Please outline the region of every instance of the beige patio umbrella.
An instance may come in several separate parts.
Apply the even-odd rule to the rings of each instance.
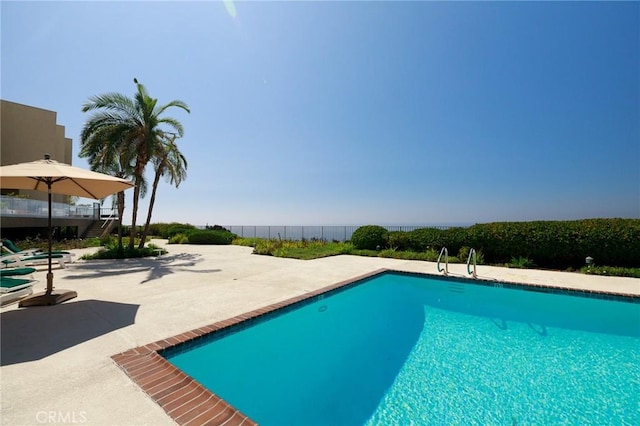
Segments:
[[[46,153],[43,160],[4,166],[0,166],[0,187],[4,189],[22,189],[44,191],[48,192],[48,240],[49,244],[48,263],[47,287],[45,292],[35,294],[21,301],[20,306],[54,305],[76,297],[77,293],[71,290],[54,290],[53,284],[52,261],[52,193],[97,199],[101,199],[134,186],[130,181],[108,175],[87,170],[52,160]]]

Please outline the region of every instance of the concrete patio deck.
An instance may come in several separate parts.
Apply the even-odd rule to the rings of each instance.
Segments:
[[[173,425],[173,420],[120,370],[110,357],[115,354],[330,285],[383,268],[412,272],[438,273],[435,263],[350,256],[342,256],[306,261],[253,255],[248,247],[169,245],[169,254],[155,258],[108,261],[77,262],[54,272],[54,287],[77,290],[79,297],[54,307],[20,308],[15,304],[0,308],[1,361],[1,424],[78,423],[96,425]],[[614,293],[640,295],[640,279],[590,276],[572,273],[478,266],[478,278],[598,291],[606,290]],[[466,276],[466,265],[450,265],[450,276]],[[36,292],[46,285],[45,272],[38,270]]]

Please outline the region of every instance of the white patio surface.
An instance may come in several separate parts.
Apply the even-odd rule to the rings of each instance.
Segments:
[[[0,378],[1,399],[0,416],[2,425],[27,425],[49,423],[80,423],[92,425],[170,425],[175,423],[123,373],[110,358],[114,354],[168,337],[383,268],[437,274],[436,263],[352,256],[339,256],[307,261],[252,255],[252,248],[235,246],[166,245],[169,253],[160,257],[119,261],[77,261],[66,268],[54,270],[54,287],[77,290],[78,297],[58,306],[21,308],[14,304],[0,308],[1,357]],[[620,293],[640,295],[640,279],[588,276],[576,273],[499,268],[479,265],[478,278],[591,290],[606,289]],[[448,265],[452,276],[468,276],[465,265]],[[35,275],[40,281],[33,290],[39,291],[46,286],[45,271],[39,270]],[[155,244],[165,246],[165,241],[153,240]],[[80,254],[94,249],[76,250]]]

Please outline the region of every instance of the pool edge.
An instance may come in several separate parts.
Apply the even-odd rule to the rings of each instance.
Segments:
[[[403,275],[426,276],[465,283],[485,286],[506,288],[525,291],[543,292],[547,293],[569,295],[577,297],[582,297],[634,303],[640,303],[640,295],[633,293],[628,293],[615,290],[608,290],[590,289],[535,283],[525,283],[500,279],[481,277],[476,278],[455,274],[448,275],[425,272],[418,272],[393,269],[386,269],[385,272],[395,273]]]

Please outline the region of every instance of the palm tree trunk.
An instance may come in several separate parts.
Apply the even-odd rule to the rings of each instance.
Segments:
[[[148,233],[152,216],[152,212],[155,200],[156,192],[158,184],[163,172],[163,168],[161,166],[156,172],[153,184],[146,222],[145,225],[138,248],[141,249],[144,247]]]
[[[121,251],[123,248],[123,239],[122,224],[122,220],[124,212],[125,204],[125,196],[124,192],[119,192],[117,195],[117,199],[118,221],[118,247]]]
[[[136,167],[135,180],[135,185],[133,197],[132,218],[130,233],[129,249],[133,252],[135,242],[136,228],[136,222],[138,206],[141,186],[142,177],[142,173],[139,167]]]

